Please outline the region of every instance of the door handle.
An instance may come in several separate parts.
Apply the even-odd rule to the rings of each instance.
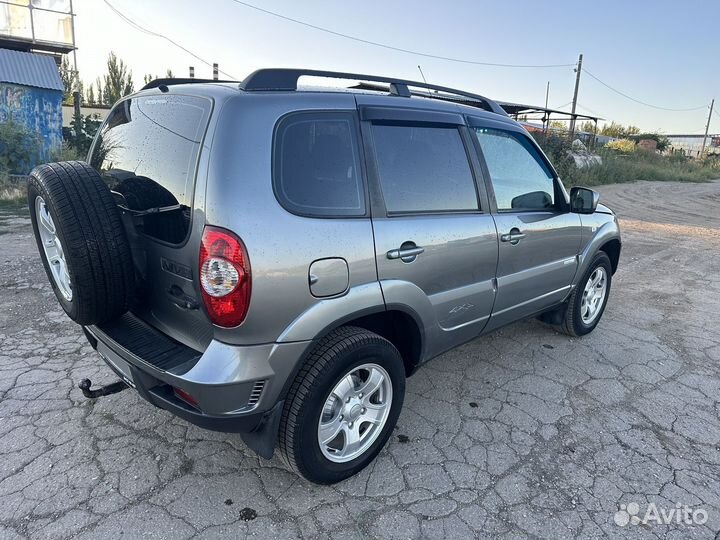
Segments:
[[[199,309],[199,305],[196,299],[193,298],[184,293],[181,288],[176,285],[172,285],[167,291],[170,301],[180,308],[188,310],[195,310]]]
[[[410,242],[406,242],[398,249],[394,249],[387,252],[387,258],[392,260],[399,259],[407,263],[412,262],[416,259],[418,255],[424,252],[424,248],[416,245]]]
[[[521,233],[519,229],[513,228],[510,232],[506,234],[502,234],[500,238],[502,242],[508,242],[512,245],[517,245],[521,239],[527,235],[525,233]]]

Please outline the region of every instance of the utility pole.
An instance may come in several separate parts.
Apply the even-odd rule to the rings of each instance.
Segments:
[[[582,69],[582,64],[583,56],[581,53],[579,56],[578,63],[576,69],[576,78],[573,98],[572,105],[570,127],[569,129],[570,141],[572,143],[574,139],[575,126],[576,122],[576,110],[578,93],[581,73]]]
[[[73,97],[74,113],[73,115],[75,132],[75,140],[76,148],[81,152],[81,140],[83,133],[83,124],[81,110],[81,93],[76,89],[73,93]]]
[[[712,115],[714,106],[714,97],[711,102],[710,109],[707,121],[704,135],[703,140],[701,152],[699,157],[702,159],[705,151],[706,141],[708,134]]]

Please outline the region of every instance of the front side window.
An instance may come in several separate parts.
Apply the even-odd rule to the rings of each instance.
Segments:
[[[290,115],[281,121],[277,129],[274,146],[274,190],[279,201],[288,211],[301,215],[320,217],[347,216],[363,216],[366,212],[355,118],[351,113],[310,112]]]
[[[474,132],[479,142],[488,169],[495,194],[498,211],[524,211],[553,209],[555,201],[553,176],[535,149],[523,135],[491,128],[474,128]]]
[[[475,184],[466,152],[458,129],[454,127],[434,127],[373,124],[372,130],[381,188],[388,213],[436,212],[457,211],[475,211],[479,209]]]

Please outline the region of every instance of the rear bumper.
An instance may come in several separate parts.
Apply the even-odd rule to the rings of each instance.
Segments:
[[[87,338],[111,369],[149,402],[205,429],[227,432],[252,432],[262,427],[274,406],[282,399],[281,394],[285,381],[291,377],[310,342],[302,342],[248,346],[235,346],[213,341],[203,353],[187,348],[130,315],[125,315],[126,322],[113,323],[113,327],[83,326]],[[178,396],[184,393],[192,397],[192,401]],[[125,329],[135,333],[130,340]],[[162,354],[155,354],[159,349]]]

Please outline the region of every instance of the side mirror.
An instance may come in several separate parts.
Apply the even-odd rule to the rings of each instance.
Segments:
[[[581,214],[590,214],[594,213],[598,205],[599,199],[599,194],[595,191],[588,188],[580,187],[576,186],[571,188],[570,195],[570,206],[571,212]]]

